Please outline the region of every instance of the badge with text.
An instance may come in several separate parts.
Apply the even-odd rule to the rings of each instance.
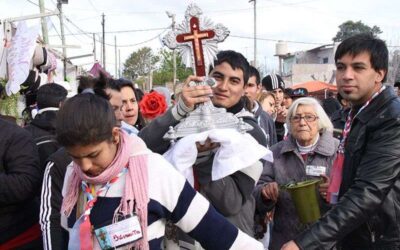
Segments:
[[[139,220],[137,215],[133,215],[133,216],[109,225],[96,229],[95,230],[95,234],[100,246],[104,250],[109,249],[113,249],[121,246],[133,243],[138,240],[142,238],[142,232]]]
[[[318,176],[318,177],[323,174],[326,174],[326,168],[327,167],[323,166],[307,165],[306,168],[306,174],[310,176]]]

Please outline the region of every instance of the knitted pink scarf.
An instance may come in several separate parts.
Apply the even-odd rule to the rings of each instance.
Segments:
[[[133,214],[133,206],[135,203],[135,212],[139,218],[143,234],[143,238],[135,243],[135,249],[141,249],[145,250],[149,249],[147,234],[147,218],[148,188],[147,155],[142,152],[148,150],[144,142],[138,136],[129,136],[123,131],[120,132],[120,141],[116,156],[113,161],[99,176],[91,177],[85,175],[77,164],[73,163],[73,171],[68,184],[68,189],[62,204],[61,212],[69,216],[77,202],[82,181],[92,184],[97,185],[105,184],[114,177],[117,176],[128,163],[128,171],[126,175],[126,180],[125,189],[122,197],[120,206],[114,213],[121,212],[125,215]]]

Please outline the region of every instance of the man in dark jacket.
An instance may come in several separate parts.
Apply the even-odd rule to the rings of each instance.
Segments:
[[[42,172],[39,168],[39,160],[36,146],[29,132],[10,122],[0,119],[0,212],[0,249],[41,249],[41,236],[39,224],[39,205],[35,197],[40,187],[41,174]]]
[[[58,110],[60,106],[67,96],[67,90],[59,84],[53,83],[49,83],[42,86],[38,89],[37,96],[37,103],[38,113],[29,125],[25,127],[32,135],[37,145],[40,159],[40,166],[43,172],[44,171],[47,158],[52,154],[58,150],[59,146],[55,139],[55,129],[56,115]]]
[[[250,66],[249,71],[249,79],[247,84],[245,88],[245,95],[249,98],[253,105],[253,107],[251,111],[254,115],[254,117],[265,134],[267,139],[268,146],[271,146],[277,143],[277,138],[275,126],[274,121],[268,113],[264,111],[261,105],[257,100],[257,95],[261,92],[262,88],[260,79],[260,75],[258,71],[254,66]]]
[[[285,245],[282,249],[331,249],[336,243],[338,249],[400,249],[400,122],[400,101],[391,87],[386,87],[382,84],[385,80],[388,68],[388,51],[384,42],[369,35],[362,34],[354,36],[345,40],[338,46],[335,56],[337,71],[336,76],[338,88],[343,97],[352,103],[351,117],[348,121],[351,126],[349,134],[344,139],[344,158],[340,190],[337,204],[323,217],[306,231]]]
[[[322,106],[324,109],[326,113],[329,117],[331,117],[333,113],[341,108],[341,106],[339,102],[335,97],[334,99],[334,93],[330,91],[328,93],[328,98],[324,99],[322,102]]]

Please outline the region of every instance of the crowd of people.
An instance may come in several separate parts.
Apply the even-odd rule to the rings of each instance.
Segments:
[[[388,51],[384,41],[362,33],[346,39],[338,47],[335,55],[337,94],[329,93],[325,100],[317,100],[304,88],[286,88],[284,80],[278,74],[269,74],[262,78],[256,68],[251,66],[243,55],[231,50],[219,51],[208,75],[216,80],[215,86],[189,84],[204,81],[203,77],[189,76],[183,85],[180,93],[172,96],[166,88],[158,87],[145,94],[129,80],[109,78],[102,74],[98,77],[79,76],[78,95],[68,98],[66,89],[55,83],[43,84],[35,93],[37,113],[23,128],[0,117],[0,157],[0,249],[272,249],[394,249],[400,248],[400,101],[392,86],[384,84],[388,70]],[[164,155],[171,147],[171,141],[162,139],[170,128],[178,124],[202,103],[210,101],[214,106],[223,108],[253,128],[246,132],[254,142],[272,153],[273,161],[260,158],[248,160],[239,170],[216,180],[213,175],[214,162],[218,161],[220,144],[208,138],[204,143],[196,143],[197,153],[192,169],[193,183],[185,178]],[[282,187],[307,180],[318,180],[315,193],[322,218],[305,224],[300,218],[291,195]]]

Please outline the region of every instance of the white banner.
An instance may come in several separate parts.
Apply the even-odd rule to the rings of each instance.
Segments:
[[[37,38],[40,30],[38,25],[31,27],[27,27],[26,22],[21,20],[18,25],[15,36],[12,37],[11,42],[11,46],[8,50],[7,60],[8,64],[8,75],[9,79],[6,85],[6,91],[7,95],[15,94],[20,90],[20,86],[27,78],[29,73],[30,67],[30,63],[33,56]]]

